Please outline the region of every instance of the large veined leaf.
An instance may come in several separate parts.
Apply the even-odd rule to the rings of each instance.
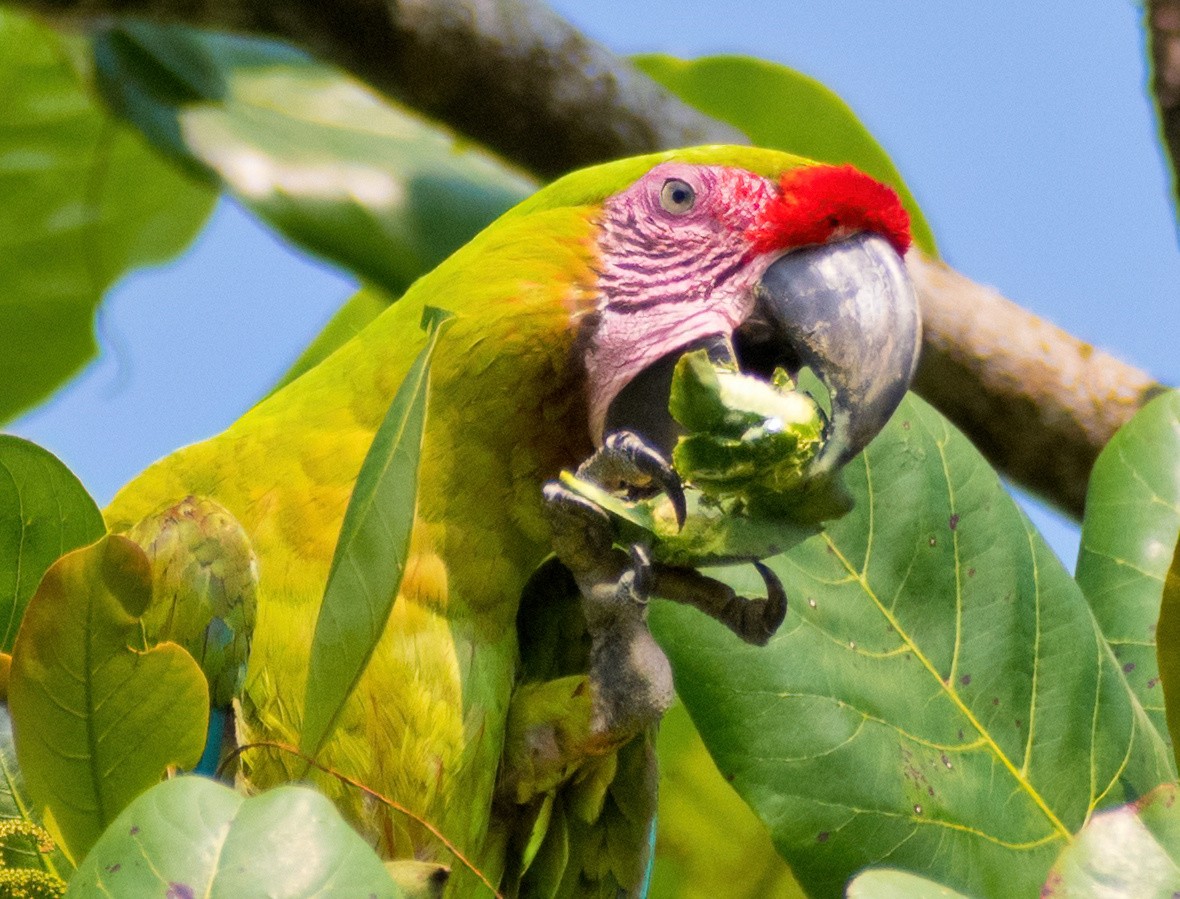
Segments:
[[[105,526],[96,504],[73,474],[52,454],[30,442],[8,435],[0,435],[0,629],[0,652],[10,652],[26,606],[46,569],[62,554],[94,541],[105,533]]]
[[[1177,787],[1169,784],[1160,787],[1135,802],[1096,814],[1079,833],[1076,840],[1064,850],[1047,879],[1040,897],[1173,897],[1180,893],[1180,806],[1176,805]]]
[[[1111,439],[1096,461],[1088,488],[1076,576],[1131,685],[1159,730],[1165,730],[1164,703],[1155,646],[1155,634],[1165,579],[1180,532],[1180,392],[1171,391],[1151,401]]]
[[[791,152],[823,162],[850,163],[897,190],[909,214],[915,243],[929,254],[936,254],[935,239],[917,204],[888,155],[842,99],[818,81],[780,64],[743,56],[713,56],[687,62],[661,53],[637,56],[632,61],[649,76],[694,107],[743,131],[754,145]]]
[[[115,122],[91,94],[77,63],[82,41],[66,37],[9,9],[0,9],[0,220],[0,422],[44,398],[95,354],[93,315],[106,289],[128,269],[168,258],[188,244],[212,208],[214,192],[189,180],[151,149],[134,130]]]
[[[907,869],[972,895],[1035,895],[1058,853],[1094,809],[1124,801],[1173,779],[1171,752],[1132,692],[1079,590],[970,443],[924,402],[909,396],[879,438],[845,470],[845,479],[856,508],[815,537],[769,561],[792,601],[786,621],[766,648],[750,647],[694,610],[662,603],[652,609],[653,629],[673,664],[678,690],[721,771],[766,822],[777,845],[810,895],[837,895],[854,872],[870,864]],[[747,572],[724,574],[737,589],[748,589]]]
[[[101,85],[117,110],[141,129],[159,148],[214,178],[294,242],[369,279],[397,295],[511,205],[536,189],[532,182],[476,148],[461,145],[448,134],[334,69],[282,44],[170,26],[125,22],[95,39],[95,55]]]
[[[156,785],[129,805],[107,829],[69,883],[68,897],[115,896],[205,897],[209,899],[266,896],[300,899],[334,896],[391,899],[401,896],[373,850],[350,828],[327,798],[306,787],[284,786],[248,799],[221,784],[195,776],[184,776]]]
[[[384,630],[404,575],[416,508],[417,474],[426,418],[430,363],[437,341],[451,314],[428,307],[423,325],[428,329],[427,341],[399,387],[364,459],[343,521],[316,624],[309,664],[301,744],[303,751],[314,755],[328,736],[344,704],[364,670]]]
[[[66,554],[49,568],[27,609],[13,652],[8,697],[20,767],[36,806],[49,810],[71,855],[79,860],[118,813],[135,797],[159,780],[169,766],[193,767],[201,757],[208,720],[209,696],[205,679],[193,658],[175,643],[145,646],[140,618],[151,599],[151,565],[142,550],[126,537],[108,536],[91,546]]]

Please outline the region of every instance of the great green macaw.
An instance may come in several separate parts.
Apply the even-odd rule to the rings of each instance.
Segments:
[[[573,527],[555,535],[550,524],[562,518],[560,492],[542,486],[593,456],[639,481],[676,490],[665,463],[676,433],[667,413],[668,363],[689,348],[705,347],[755,373],[810,365],[832,393],[829,434],[816,471],[832,470],[860,450],[885,422],[908,386],[919,346],[916,304],[900,258],[909,244],[908,220],[894,192],[851,168],[817,165],[781,152],[713,145],[617,161],[567,175],[504,215],[413,287],[365,330],[326,360],[248,412],[223,434],[172,453],[128,484],[104,512],[111,531],[122,532],[190,497],[217,505],[240,524],[257,558],[257,618],[237,723],[239,738],[298,744],[309,650],[341,521],[362,460],[392,397],[425,338],[418,325],[428,305],[456,314],[435,351],[409,563],[382,639],[319,759],[435,823],[493,882],[519,871],[519,809],[568,782],[585,785],[608,774],[585,774],[656,719],[672,694],[666,665],[643,625],[643,595],[661,584],[641,555],[596,548]],[[534,595],[518,629],[522,590],[556,545],[582,595],[625,587],[638,597],[635,627],[598,627],[588,605],[594,663],[568,693],[546,693],[542,677],[565,674],[551,657],[561,637],[550,631],[546,662],[521,656],[553,609]],[[316,779],[385,856],[450,861],[433,836],[411,820],[326,777]],[[305,774],[303,762],[283,753],[256,751],[241,757],[241,776],[258,789]],[[545,736],[561,736],[562,698],[586,704],[589,725],[572,758],[546,758]],[[612,759],[610,777],[636,761],[640,748]],[[452,887],[465,896],[476,884],[456,866]],[[505,746],[515,690],[514,728],[526,745]],[[618,635],[644,658],[637,664],[613,642]],[[512,768],[549,764],[548,774]]]

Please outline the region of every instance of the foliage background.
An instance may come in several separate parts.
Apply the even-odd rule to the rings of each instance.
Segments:
[[[1180,383],[1180,361],[1163,335],[1175,326],[1180,254],[1149,97],[1139,4],[1089,1],[1065,14],[1051,4],[1004,3],[972,8],[965,4],[841,2],[778,4],[763,0],[727,9],[706,2],[583,3],[561,0],[552,4],[583,31],[622,53],[660,50],[689,58],[715,52],[742,52],[785,63],[814,76],[846,99],[892,156],[935,229],[943,256],[959,270],[1169,383]],[[9,428],[59,454],[101,503],[144,465],[175,447],[219,431],[264,393],[354,287],[347,278],[289,249],[224,199],[188,253],[172,264],[131,275],[112,290],[99,318],[101,357],[59,395]],[[1054,514],[1034,511],[1034,518],[1067,565],[1073,565],[1077,528]]]

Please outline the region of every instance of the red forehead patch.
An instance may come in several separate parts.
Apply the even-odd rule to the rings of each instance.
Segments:
[[[876,233],[887,239],[900,254],[904,254],[911,244],[909,217],[895,191],[849,165],[839,166],[822,165],[798,168],[783,174],[780,180],[781,197],[776,201],[767,205],[761,217],[747,233],[755,251],[759,253],[827,242],[834,235],[863,231]]]

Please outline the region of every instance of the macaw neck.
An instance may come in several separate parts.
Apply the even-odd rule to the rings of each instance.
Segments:
[[[579,261],[583,271],[528,274],[529,267],[504,265],[515,277],[490,291],[443,268],[415,288],[361,335],[356,360],[370,360],[371,370],[360,376],[352,402],[368,405],[360,417],[375,431],[412,358],[426,341],[419,325],[425,305],[438,305],[456,314],[440,338],[433,357],[425,433],[419,470],[417,519],[411,552],[422,571],[445,570],[446,586],[432,593],[473,613],[515,615],[515,604],[528,573],[549,553],[549,533],[542,514],[541,486],[564,468],[576,467],[592,451],[579,332],[581,318],[593,311],[588,262]]]

